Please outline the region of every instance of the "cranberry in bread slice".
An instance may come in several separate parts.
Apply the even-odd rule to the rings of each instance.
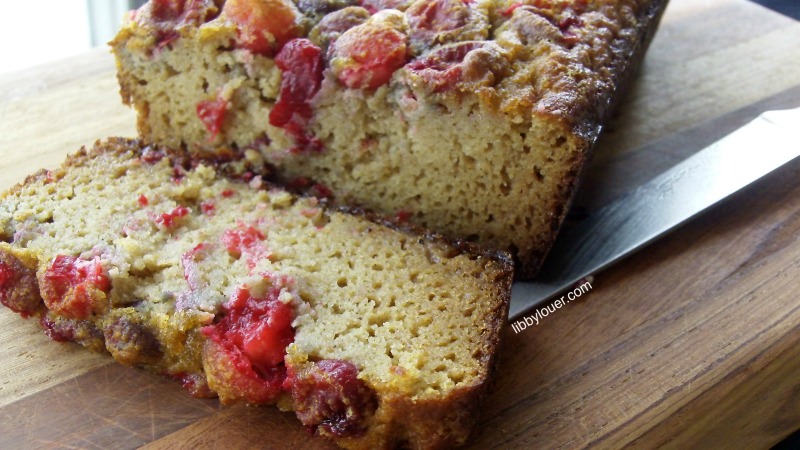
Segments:
[[[49,338],[107,352],[122,364],[140,367],[178,380],[194,397],[218,396],[223,403],[273,404],[296,413],[301,425],[348,448],[391,448],[402,444],[417,448],[446,448],[465,443],[471,433],[492,372],[502,325],[506,319],[512,274],[510,257],[370,218],[362,213],[329,209],[313,197],[298,197],[257,177],[257,151],[248,151],[249,159],[202,159],[133,140],[111,139],[71,156],[60,169],[35,175],[0,196],[0,302],[25,317],[36,317]]]

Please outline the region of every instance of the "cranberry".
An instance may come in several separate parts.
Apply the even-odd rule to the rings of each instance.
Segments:
[[[188,24],[199,24],[215,18],[217,9],[212,0],[150,0],[150,18],[156,22],[168,23],[174,26],[178,26]]]
[[[186,175],[186,170],[182,167],[179,165],[174,165],[173,168],[172,181],[177,184],[181,182]]]
[[[180,373],[168,375],[181,383],[182,387],[190,393],[193,397],[200,398],[209,398],[214,397],[214,393],[209,388],[206,378],[201,374],[180,372]]]
[[[235,191],[231,189],[226,189],[221,192],[221,196],[225,198],[227,198],[231,197],[235,195]]]
[[[577,26],[579,27],[583,25],[583,21],[580,18],[573,14],[570,14],[565,17],[559,21],[558,26],[562,31],[566,31],[569,28],[573,26]]]
[[[148,198],[143,194],[141,194],[137,200],[138,204],[143,207],[148,206],[149,202]]]
[[[286,348],[294,339],[294,331],[291,325],[294,314],[292,308],[278,299],[281,291],[278,287],[272,287],[262,297],[254,297],[246,287],[239,287],[223,308],[224,315],[217,323],[202,328],[202,333],[209,339],[204,349],[204,361],[210,381],[219,381],[211,386],[220,392],[222,400],[240,398],[255,403],[264,403],[274,401],[280,393],[286,374],[284,359]]]
[[[25,267],[20,260],[10,254],[0,250],[0,302],[13,311],[25,317],[32,315],[41,308],[42,302],[37,283],[35,270]]]
[[[163,150],[159,149],[155,149],[151,146],[146,146],[143,150],[141,154],[140,159],[144,162],[148,164],[154,164],[158,162],[166,156]]]
[[[301,30],[297,23],[298,15],[292,2],[285,0],[227,0],[223,8],[222,14],[237,25],[239,37],[237,45],[254,53],[266,56],[273,56],[290,40],[301,35]]]
[[[269,121],[271,125],[282,128],[295,139],[296,147],[292,150],[296,152],[309,151],[320,151],[324,148],[319,140],[307,134],[306,128],[313,115],[312,99],[319,90],[322,80],[323,63],[321,50],[307,39],[294,39],[284,46],[275,59],[276,64],[282,73],[280,94],[269,115]]]
[[[10,285],[13,278],[15,278],[11,268],[9,265],[2,261],[0,261],[0,289],[4,288]]]
[[[441,48],[429,54],[425,57],[413,61],[406,66],[407,70],[413,74],[417,75],[425,81],[433,92],[440,92],[453,87],[459,82],[463,80],[464,73],[462,63],[470,51],[483,47],[483,44],[478,42],[465,42],[465,43]]]
[[[184,253],[181,257],[181,261],[184,271],[184,278],[188,283],[191,290],[197,290],[201,288],[202,284],[202,280],[196,266],[196,259],[200,256],[204,256],[205,252],[211,249],[211,245],[207,243],[200,243],[190,250]]]
[[[468,4],[461,0],[435,0],[431,1],[423,0],[417,0],[406,12],[410,28],[412,29],[411,38],[413,40],[421,34],[427,35],[431,32],[450,31],[462,27],[467,23],[469,16],[469,11]]]
[[[309,39],[321,47],[323,51],[327,51],[330,45],[334,42],[346,31],[365,22],[369,19],[370,14],[366,9],[357,7],[350,7],[341,10],[335,11],[324,16],[314,27],[309,34]]]
[[[75,340],[75,332],[73,328],[68,327],[64,327],[62,323],[57,322],[47,315],[43,315],[40,317],[39,324],[43,329],[46,336],[52,340],[58,342],[70,342]]]
[[[173,21],[178,19],[183,12],[185,4],[185,0],[151,0],[151,13],[154,20],[161,22]]]
[[[337,9],[357,5],[359,0],[295,0],[299,10],[308,16],[312,16],[312,19],[318,19],[330,13],[335,13]]]
[[[184,206],[177,206],[171,211],[163,213],[155,217],[154,222],[158,225],[162,226],[168,229],[171,229],[177,226],[177,219],[187,216],[191,211],[190,209]]]
[[[182,26],[191,25],[199,25],[213,19],[219,12],[213,0],[152,0],[131,16],[136,21],[147,24],[155,29],[156,42],[155,55],[181,36],[176,30]]]
[[[546,0],[535,0],[535,1],[524,3],[515,3],[505,10],[502,14],[507,17],[512,16],[515,10],[521,7],[525,6],[528,11],[537,15],[545,19],[562,32],[560,37],[567,46],[573,45],[578,42],[579,38],[569,28],[583,26],[583,21],[579,16],[585,11],[588,5],[588,0],[577,0],[569,2],[560,2],[556,3]],[[526,35],[531,35],[531,28],[529,25],[525,27]]]
[[[332,190],[328,187],[322,184],[318,183],[312,186],[311,191],[312,195],[318,198],[332,198],[334,194]]]
[[[522,3],[515,3],[510,6],[501,12],[501,15],[508,17],[512,16],[514,11],[515,10],[520,7],[525,5]]]
[[[290,367],[284,388],[290,391],[294,404],[294,408],[298,419],[314,433],[319,427],[329,434],[339,437],[359,436],[365,431],[367,417],[375,412],[377,404],[374,391],[358,378],[359,371],[352,363],[338,360],[324,360],[300,366],[300,368]]]
[[[259,230],[252,226],[240,224],[238,228],[225,231],[221,237],[221,241],[231,255],[237,258],[245,255],[248,268],[253,269],[261,259],[269,258],[270,252],[263,242],[265,235]]]
[[[206,128],[209,134],[209,142],[213,141],[217,136],[222,128],[226,112],[229,108],[229,104],[227,100],[218,97],[216,100],[205,100],[198,103],[196,107],[196,113]]]
[[[297,177],[292,179],[287,182],[287,188],[294,190],[300,190],[309,187],[311,184],[311,180],[306,177]]]
[[[350,29],[340,36],[332,46],[331,59],[330,63],[334,73],[342,84],[349,88],[373,90],[389,82],[394,72],[405,64],[408,58],[406,43],[407,39],[404,34],[385,23],[371,21]]]
[[[111,284],[106,271],[102,266],[98,257],[89,261],[66,255],[57,255],[44,273],[40,284],[43,300],[49,309],[68,318],[85,319],[94,313],[101,313],[107,309],[106,293],[110,290]]]
[[[137,319],[121,315],[103,328],[105,347],[118,362],[128,365],[156,364],[162,356],[162,351],[160,343],[154,333],[146,326]]]
[[[368,10],[372,15],[382,10],[388,9],[392,9],[405,10],[413,0],[361,0],[360,4],[364,8]]]
[[[411,212],[403,210],[401,210],[396,213],[395,219],[396,217],[397,222],[402,223],[407,223],[411,218],[413,214]]]
[[[207,216],[213,216],[216,208],[214,201],[205,201],[200,203],[200,208],[202,212],[202,213],[206,215]]]
[[[51,313],[41,315],[39,322],[46,335],[51,339],[58,342],[75,342],[93,351],[100,352],[105,349],[104,338],[103,334],[92,321],[71,319],[52,315]]]

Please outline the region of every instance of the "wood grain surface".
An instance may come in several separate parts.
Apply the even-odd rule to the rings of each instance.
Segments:
[[[613,268],[596,276],[592,291],[517,335],[508,327],[496,381],[471,448],[767,448],[800,427],[800,164],[793,162]],[[575,208],[590,212],[770,108],[800,106],[800,23],[744,0],[672,0],[641,72],[599,144]],[[292,415],[271,408],[221,407],[216,400],[191,399],[176,382],[116,364],[109,357],[90,353],[77,346],[50,342],[33,323],[0,308],[0,448],[225,448],[328,449],[332,445],[307,433]],[[0,189],[8,188],[39,168],[57,166],[66,154],[103,136],[134,136],[134,114],[120,104],[111,57],[105,49],[0,78]]]

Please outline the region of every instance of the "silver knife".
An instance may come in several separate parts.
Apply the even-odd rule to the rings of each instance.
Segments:
[[[575,226],[560,233],[540,272],[532,282],[518,282],[513,284],[509,320],[517,320],[530,310],[577,286],[582,279],[598,272],[642,247],[706,209],[794,159],[800,155],[800,108],[765,112],[752,121],[591,215]]]

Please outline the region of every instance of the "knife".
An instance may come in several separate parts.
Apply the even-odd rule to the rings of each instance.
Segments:
[[[557,238],[539,273],[532,282],[518,282],[513,285],[509,315],[509,321],[517,320],[532,309],[566,292],[561,304],[586,292],[580,281],[602,270],[639,249],[713,205],[796,158],[800,155],[800,141],[797,136],[797,129],[800,125],[800,108],[765,112],[752,121],[594,213],[572,228],[563,230]]]

